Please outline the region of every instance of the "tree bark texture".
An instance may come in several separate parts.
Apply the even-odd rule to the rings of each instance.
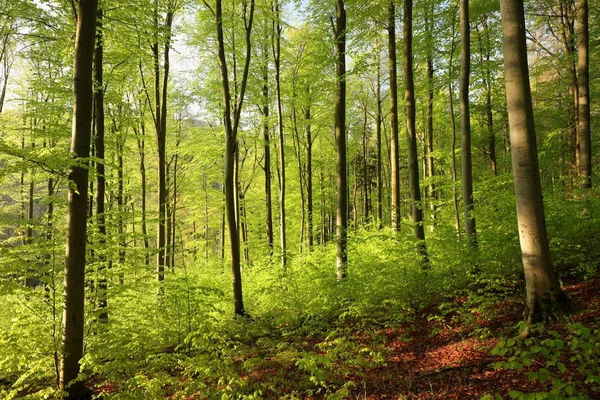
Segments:
[[[510,130],[511,148],[519,235],[526,283],[526,304],[525,319],[529,324],[554,318],[569,311],[570,303],[561,288],[551,262],[544,211],[539,171],[533,111],[531,97],[527,56],[523,3],[511,0],[501,0],[502,29],[504,48],[505,82]]]
[[[465,232],[468,244],[470,248],[476,248],[477,244],[475,219],[473,215],[474,206],[471,149],[471,134],[469,100],[470,66],[470,37],[469,14],[469,0],[460,0],[460,16],[461,50],[460,93],[459,97],[461,129],[461,172],[463,199],[465,218]]]
[[[108,322],[107,303],[107,296],[106,261],[106,257],[102,250],[106,242],[105,194],[106,190],[105,167],[105,124],[104,103],[103,68],[103,9],[99,8],[97,12],[97,18],[95,58],[94,66],[95,68],[95,115],[96,131],[95,139],[96,163],[96,213],[98,234],[98,246],[100,250],[98,262],[98,298],[97,307],[102,310],[98,317],[98,321],[102,323]]]
[[[414,227],[414,235],[418,241],[417,246],[424,266],[429,264],[426,248],[423,221],[423,214],[419,181],[419,170],[417,150],[416,123],[416,111],[414,91],[413,56],[412,43],[413,39],[412,34],[412,18],[413,0],[404,0],[404,25],[403,29],[404,37],[404,71],[405,93],[406,123],[408,147],[409,181],[409,187],[411,196],[412,210],[412,216]]]
[[[335,113],[335,139],[336,143],[337,199],[336,230],[337,239],[336,272],[338,279],[344,279],[347,275],[347,230],[348,226],[347,181],[346,142],[346,75],[346,13],[344,0],[336,0],[335,48],[336,60],[337,95]]]
[[[578,93],[579,97],[578,104],[579,109],[578,114],[579,169],[580,185],[581,189],[588,189],[592,187],[592,163],[590,113],[589,61],[588,2],[587,0],[578,0],[578,83],[579,89]]]
[[[390,90],[389,88],[390,106],[391,143],[390,147],[391,166],[391,221],[392,229],[395,233],[400,230],[401,223],[400,208],[400,182],[399,149],[399,138],[398,117],[397,74],[396,37],[396,26],[395,21],[396,17],[394,0],[390,0],[388,8],[388,26],[389,62]]]
[[[83,397],[86,389],[83,381],[75,381],[79,373],[79,364],[83,354],[84,320],[84,308],[87,214],[87,199],[88,177],[87,161],[81,166],[73,165],[69,170],[68,208],[67,221],[67,236],[64,278],[64,292],[61,371],[60,380],[60,389],[66,392],[69,400]],[[73,156],[83,160],[87,159],[90,153],[93,94],[92,65],[94,50],[97,4],[97,0],[80,0],[78,4],[78,13],[74,59],[74,102],[71,146],[70,151]]]

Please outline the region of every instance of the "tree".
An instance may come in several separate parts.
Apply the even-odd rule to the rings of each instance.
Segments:
[[[426,248],[423,221],[423,214],[419,182],[419,171],[417,149],[416,126],[416,112],[414,92],[413,55],[412,45],[413,33],[412,12],[413,4],[412,0],[405,0],[404,5],[404,25],[403,29],[404,37],[404,70],[405,92],[406,121],[408,148],[409,180],[409,186],[411,197],[411,202],[412,216],[414,227],[414,234],[419,243],[417,244],[419,253],[423,258],[423,266],[428,266],[429,263]]]
[[[463,200],[465,216],[465,232],[468,244],[471,249],[477,247],[476,228],[475,219],[473,215],[474,206],[473,193],[472,165],[471,150],[471,133],[469,103],[470,63],[470,37],[469,14],[469,0],[460,0],[460,21],[461,43],[461,62],[459,98],[460,108],[461,134],[461,171]]]
[[[346,44],[346,13],[344,0],[336,0],[335,45],[336,64],[337,94],[335,113],[336,168],[337,174],[337,209],[336,220],[337,252],[336,271],[338,280],[347,277],[347,231],[348,225],[347,200],[347,174],[346,151]]]
[[[225,44],[223,31],[222,0],[217,0],[214,13],[216,23],[219,70],[221,75],[223,118],[226,141],[225,168],[225,199],[227,224],[229,235],[230,251],[233,279],[234,313],[241,316],[246,315],[243,300],[240,259],[240,242],[239,227],[237,221],[238,209],[239,205],[236,199],[236,189],[237,183],[234,178],[236,165],[235,161],[238,145],[237,134],[239,126],[250,65],[251,51],[251,36],[255,4],[254,0],[250,0],[250,6],[245,0],[242,4],[245,33],[246,55],[239,95],[233,99],[230,90],[228,68],[225,53]],[[232,115],[232,99],[235,103]],[[210,8],[206,2],[205,5]]]
[[[282,267],[285,271],[287,261],[286,252],[286,225],[285,202],[286,179],[284,130],[283,121],[283,114],[281,94],[281,81],[280,77],[281,65],[281,37],[282,31],[280,11],[280,5],[278,0],[274,0],[271,4],[273,15],[273,25],[272,46],[275,69],[275,77],[277,112],[279,140],[280,183],[279,203],[280,209],[280,229],[281,261]]]
[[[73,163],[69,170],[67,236],[64,281],[64,293],[62,351],[60,383],[61,390],[66,391],[68,399],[82,398],[86,389],[83,381],[77,381],[80,361],[83,354],[85,270],[86,254],[88,159],[90,151],[93,98],[92,64],[93,60],[97,11],[97,0],[80,0],[78,5],[74,60],[74,98],[71,151]]]
[[[105,192],[106,188],[105,165],[105,142],[104,138],[105,134],[105,128],[103,68],[103,29],[102,22],[104,13],[102,5],[98,7],[97,14],[97,24],[95,57],[94,61],[95,73],[95,83],[96,87],[94,96],[95,116],[95,133],[96,171],[97,175],[96,180],[97,185],[96,192],[96,214],[99,237],[99,246],[102,248],[106,243]],[[106,311],[107,303],[106,293],[107,287],[107,281],[105,275],[105,269],[106,257],[102,254],[99,258],[98,307],[103,310],[97,319],[101,322],[108,322],[108,315]],[[101,252],[105,251],[101,248]]]
[[[513,171],[519,235],[526,283],[526,301],[525,322],[532,323],[552,319],[569,312],[571,308],[570,302],[562,290],[551,262],[540,180],[535,129],[530,87],[525,34],[525,27],[523,2],[508,0],[501,0],[501,23],[502,27],[506,94],[509,120]]]
[[[398,123],[397,72],[396,42],[395,23],[396,16],[394,0],[390,0],[388,7],[388,25],[389,63],[389,86],[390,108],[391,142],[390,146],[391,162],[391,199],[392,231],[399,231],[401,223],[400,208],[400,181]]]
[[[590,111],[589,63],[588,1],[586,0],[578,0],[578,35],[579,39],[578,46],[578,88],[579,92],[578,107],[578,124],[577,128],[579,148],[579,175],[581,179],[580,186],[583,189],[589,189],[592,185],[592,169],[591,146]]]

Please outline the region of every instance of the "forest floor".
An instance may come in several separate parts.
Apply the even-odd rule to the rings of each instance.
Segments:
[[[596,330],[600,325],[600,278],[567,285],[563,289],[579,309],[572,322],[582,324],[573,331],[572,325],[558,322],[546,325],[544,331],[531,340],[519,339],[517,326],[522,317],[523,303],[521,296],[509,296],[499,301],[491,300],[484,306],[474,304],[466,297],[455,298],[452,302],[434,305],[396,323],[374,319],[369,321],[342,322],[334,331],[310,333],[290,330],[288,334],[266,332],[239,343],[235,358],[230,364],[227,379],[210,378],[191,375],[176,367],[170,372],[179,382],[167,390],[167,398],[178,399],[222,398],[214,394],[229,392],[230,398],[254,394],[254,398],[302,398],[307,399],[332,398],[385,399],[478,399],[488,395],[490,399],[504,398],[536,398],[534,393],[555,391],[561,399],[572,393],[584,394],[589,398],[600,398],[600,393],[595,392],[600,384],[590,377],[598,372],[598,360],[592,353],[598,355],[598,332],[592,333],[590,343],[597,349],[585,356],[586,347],[582,344],[589,335],[582,331],[582,325]],[[94,381],[94,392],[99,395],[120,391],[113,382]],[[203,384],[190,391],[188,384],[197,379],[203,380]],[[508,361],[514,364],[501,367],[493,365]],[[499,342],[501,351],[492,352]],[[237,374],[237,379],[228,379]]]

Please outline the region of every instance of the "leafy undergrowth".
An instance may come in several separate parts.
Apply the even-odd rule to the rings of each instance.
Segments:
[[[328,320],[306,319],[295,324],[274,325],[267,320],[236,320],[221,331],[214,331],[209,335],[191,335],[183,345],[155,354],[143,369],[118,381],[102,378],[88,380],[98,398],[132,399],[140,398],[199,399],[227,398],[310,399],[331,398],[396,399],[600,398],[599,360],[600,278],[584,282],[566,286],[565,291],[581,310],[570,323],[552,323],[536,330],[535,338],[521,339],[517,327],[523,308],[520,296],[506,296],[500,301],[482,301],[482,296],[462,296],[401,318],[383,314],[367,321],[347,319]]]

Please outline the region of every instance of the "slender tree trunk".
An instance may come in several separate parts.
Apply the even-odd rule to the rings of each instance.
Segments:
[[[429,45],[426,64],[427,73],[428,89],[427,114],[427,133],[426,131],[428,176],[430,180],[429,189],[429,206],[434,226],[435,225],[436,213],[436,199],[437,195],[435,185],[435,181],[434,158],[433,153],[434,149],[433,120],[434,92],[434,69],[433,62],[434,36],[433,31],[434,23],[434,3],[431,1],[429,10],[426,20],[427,29],[430,42]]]
[[[269,105],[269,90],[268,67],[268,54],[266,49],[262,49],[265,57],[263,68],[263,85],[262,89],[263,99],[262,111],[263,119],[264,160],[265,184],[265,204],[266,212],[265,217],[266,235],[270,258],[273,254],[273,233],[272,210],[271,179],[271,159],[270,150]]]
[[[337,161],[336,169],[337,171],[337,210],[336,223],[337,245],[336,268],[337,278],[341,280],[347,276],[347,231],[348,227],[347,214],[347,174],[346,151],[346,65],[346,13],[344,0],[336,0],[335,48],[336,60],[337,95],[335,113],[335,134]]]
[[[178,178],[178,164],[179,158],[177,152],[174,156],[173,179],[173,187],[171,217],[171,235],[170,237],[171,243],[170,247],[171,251],[171,257],[170,264],[173,271],[175,267],[176,249],[176,235],[177,219],[178,189],[177,176]],[[179,138],[176,146],[178,147],[179,143]]]
[[[251,0],[249,14],[244,13],[244,22],[245,28],[246,56],[240,92],[234,111],[233,120],[231,109],[231,97],[223,31],[222,16],[222,0],[216,0],[215,10],[219,66],[222,86],[224,126],[226,139],[225,170],[225,199],[227,222],[229,234],[230,248],[233,282],[234,312],[237,315],[246,315],[243,302],[242,282],[241,277],[239,232],[236,217],[237,213],[235,172],[235,157],[237,150],[237,134],[249,71],[251,51],[251,35],[255,3]]]
[[[455,229],[458,239],[461,239],[460,220],[460,215],[458,205],[457,182],[456,153],[456,125],[454,107],[454,90],[452,80],[453,79],[452,74],[453,69],[452,66],[455,47],[454,38],[450,55],[448,71],[449,71],[449,85],[448,83],[449,95],[450,115],[452,136],[451,143],[451,165],[452,187],[452,198],[454,214]]]
[[[69,179],[71,183],[68,187],[67,239],[64,278],[64,292],[61,372],[60,379],[60,390],[66,392],[67,399],[76,399],[84,397],[86,390],[84,380],[77,380],[80,362],[83,355],[85,286],[85,272],[86,250],[88,170],[86,166],[90,151],[93,96],[92,65],[94,50],[97,4],[97,0],[79,0],[78,5],[78,16],[75,42],[74,65],[74,86],[73,133],[70,151],[73,156],[82,159],[83,165],[73,165],[69,171]]]
[[[105,124],[104,101],[103,66],[103,9],[99,8],[97,12],[97,18],[95,60],[95,82],[96,86],[95,95],[95,141],[96,163],[96,214],[98,230],[98,246],[99,250],[98,269],[98,299],[97,306],[101,311],[98,317],[98,322],[103,323],[108,323],[107,302],[106,256],[105,253],[106,233],[105,198],[106,189],[105,154]]]
[[[475,219],[473,215],[474,207],[471,150],[471,133],[469,103],[470,63],[470,37],[469,14],[469,0],[460,0],[461,53],[460,92],[459,100],[460,104],[461,136],[461,164],[462,187],[465,218],[465,232],[469,247],[473,249],[477,247],[476,228]]]
[[[306,184],[307,198],[308,242],[309,251],[312,251],[314,243],[313,208],[313,191],[312,158],[312,148],[313,140],[311,126],[311,110],[310,101],[311,91],[308,87],[307,93],[309,97],[309,105],[304,109],[304,114],[306,137],[306,155],[307,159],[306,168]]]
[[[124,284],[124,279],[123,270],[125,262],[126,252],[126,245],[124,221],[125,208],[124,193],[124,162],[123,158],[124,144],[124,140],[123,133],[119,131],[116,123],[116,119],[113,116],[113,133],[117,138],[117,181],[117,194],[116,198],[117,202],[117,226],[118,246],[119,278],[120,284]]]
[[[413,0],[404,0],[404,70],[405,92],[406,121],[408,146],[409,182],[412,205],[412,216],[414,227],[414,234],[418,242],[417,244],[419,253],[422,258],[422,267],[429,267],[429,262],[426,248],[423,221],[423,214],[419,184],[419,171],[417,149],[416,126],[416,110],[414,94],[414,86],[412,36],[412,18]]]
[[[143,114],[140,123],[140,132],[134,131],[136,134],[138,144],[139,156],[139,165],[141,177],[141,224],[144,246],[144,258],[146,267],[150,265],[149,241],[147,229],[146,212],[146,177],[145,154],[145,124],[143,120]]]
[[[581,178],[580,185],[581,189],[588,189],[592,187],[592,170],[590,114],[589,63],[589,43],[588,20],[588,0],[578,0],[578,33],[579,37],[578,50],[578,74],[579,96],[578,107],[579,105],[578,125],[579,147],[579,174]]]
[[[368,134],[367,130],[368,126],[368,112],[366,104],[364,109],[363,130],[363,155],[362,153],[363,185],[362,189],[363,191],[363,209],[364,223],[367,224],[370,222],[369,203],[369,188],[370,184],[368,166]]]
[[[391,144],[390,150],[391,164],[391,211],[392,229],[395,233],[400,230],[401,223],[400,208],[400,182],[399,149],[398,106],[397,83],[397,68],[396,45],[396,26],[395,22],[396,18],[394,0],[390,0],[388,8],[388,32],[389,54],[389,65],[390,87],[389,91],[390,103]]]
[[[381,52],[379,38],[377,38],[376,51],[377,72],[376,93],[377,110],[376,121],[377,160],[377,181],[376,185],[377,197],[377,225],[378,229],[383,229],[383,201],[382,194],[383,190],[382,171],[382,167],[383,161],[381,152],[382,140],[382,110],[381,87]]]
[[[275,18],[273,22],[273,49],[275,69],[275,79],[277,107],[279,142],[280,184],[279,202],[280,210],[280,232],[281,254],[281,263],[284,270],[286,269],[287,259],[285,201],[286,186],[285,161],[285,148],[283,126],[283,116],[281,96],[280,64],[281,50],[280,46],[282,30],[280,18],[279,0],[275,0],[271,5],[275,14]]]
[[[555,318],[570,311],[571,305],[561,288],[551,262],[546,226],[539,172],[534,120],[531,98],[527,54],[523,2],[509,0],[500,0],[504,52],[505,82],[510,127],[512,159],[519,233],[526,284],[526,301],[525,322],[532,323]]]

